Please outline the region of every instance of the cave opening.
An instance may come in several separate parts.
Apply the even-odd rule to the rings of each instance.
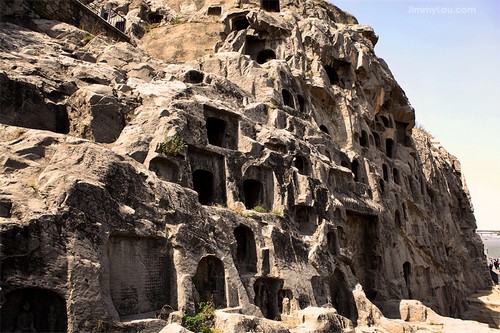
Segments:
[[[213,174],[206,170],[195,170],[192,176],[194,189],[198,194],[200,204],[205,205],[211,205],[214,201]]]

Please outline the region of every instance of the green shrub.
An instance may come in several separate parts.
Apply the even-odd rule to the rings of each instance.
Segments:
[[[91,35],[87,35],[82,39],[82,43],[85,45],[89,43],[89,42],[95,37]]]
[[[182,326],[189,330],[194,332],[209,333],[214,333],[214,314],[215,308],[211,302],[203,302],[199,304],[198,312],[194,316],[190,316],[185,314],[182,319]]]
[[[165,137],[164,141],[160,144],[159,148],[160,152],[166,155],[175,156],[177,156],[184,148],[185,144],[184,140],[180,137],[176,135],[174,137],[168,138],[166,134]]]
[[[181,19],[179,18],[175,18],[173,19],[169,22],[173,25],[181,24],[185,22]]]
[[[267,212],[265,208],[259,205],[258,205],[254,207],[253,210],[260,213],[265,213]]]
[[[272,210],[271,213],[277,216],[282,216],[282,212],[277,210]]]

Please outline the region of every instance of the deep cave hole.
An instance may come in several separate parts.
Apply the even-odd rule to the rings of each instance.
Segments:
[[[200,297],[200,302],[207,302],[211,301],[217,309],[226,307],[225,278],[224,266],[222,261],[218,258],[212,255],[210,255],[201,259],[198,265],[196,273],[192,279]]]
[[[263,64],[269,61],[276,59],[276,55],[274,51],[269,49],[264,49],[257,54],[256,60],[258,64]]]
[[[255,240],[253,231],[249,227],[241,225],[234,229],[234,235],[237,243],[236,264],[240,272],[257,272],[257,257]]]
[[[307,159],[303,156],[299,155],[296,155],[294,158],[294,167],[297,168],[298,172],[303,175],[308,175],[309,173],[309,167]]]
[[[283,102],[285,106],[290,106],[288,107],[294,108],[294,102],[292,94],[286,89],[282,89],[282,94]]]
[[[233,31],[238,31],[243,30],[249,27],[249,23],[247,18],[245,17],[247,16],[240,16],[233,18],[231,21],[231,26]]]
[[[208,117],[206,121],[206,126],[208,141],[210,144],[221,147],[223,146],[226,130],[227,125],[225,121],[219,118],[213,117]]]
[[[339,77],[337,73],[333,67],[329,65],[325,65],[324,68],[329,79],[331,85],[335,85],[339,83]]]
[[[328,128],[324,125],[320,125],[319,129],[324,132],[324,133],[329,134],[329,132]]]
[[[386,138],[386,153],[387,157],[392,158],[394,154],[393,149],[394,151],[394,141],[392,139],[388,138],[387,140]]]
[[[261,8],[266,11],[271,12],[280,12],[280,5],[279,0],[262,0],[261,4]]]
[[[263,186],[261,182],[257,180],[251,179],[246,179],[243,184],[244,198],[245,205],[247,209],[252,209],[258,205],[262,205],[263,199]]]
[[[192,178],[194,190],[198,193],[199,201],[202,205],[211,205],[214,201],[213,175],[211,172],[204,170],[197,170],[193,172]]]

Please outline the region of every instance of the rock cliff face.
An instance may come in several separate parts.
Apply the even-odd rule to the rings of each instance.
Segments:
[[[266,332],[347,332],[355,326],[385,325],[401,333],[409,328],[383,318],[398,318],[400,299],[418,299],[442,315],[459,317],[467,311],[466,295],[490,285],[486,262],[459,162],[428,134],[414,128],[414,110],[382,59],[373,53],[377,38],[373,30],[329,3],[314,1],[280,1],[274,0],[219,3],[148,0],[114,2],[128,18],[128,31],[138,46],[112,40],[26,10],[32,2],[5,1],[0,22],[0,179],[1,287],[7,298],[1,309],[1,331],[10,331],[29,321],[39,331],[130,331],[158,332],[167,321],[130,321],[139,318],[155,318],[162,308],[163,320],[171,310],[192,313],[201,301],[211,301],[220,310],[216,325],[229,333],[257,329]],[[316,323],[309,330],[304,326],[309,319]]]

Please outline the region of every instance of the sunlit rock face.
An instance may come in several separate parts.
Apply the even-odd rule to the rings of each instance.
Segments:
[[[165,1],[95,2],[97,7],[114,8],[125,16],[132,45],[52,19],[27,1],[5,1],[0,24],[0,176],[1,286],[6,299],[1,309],[1,331],[32,329],[55,332],[129,331],[157,332],[183,312],[192,314],[201,302],[211,301],[218,310],[216,326],[225,331],[244,332],[255,329],[265,332],[339,332],[374,324],[397,332],[409,327],[385,318],[400,318],[400,299],[416,299],[442,315],[460,317],[468,310],[466,296],[491,284],[468,192],[458,161],[426,132],[415,128],[415,113],[384,61],[373,52],[378,38],[370,27],[358,24],[355,18],[326,2],[266,0],[228,3]],[[157,318],[161,319],[130,321],[139,318]]]

